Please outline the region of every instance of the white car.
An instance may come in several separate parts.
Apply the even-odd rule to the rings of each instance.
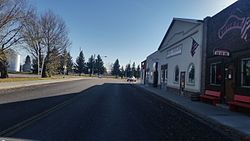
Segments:
[[[134,76],[132,77],[127,78],[127,82],[136,82],[136,78]]]

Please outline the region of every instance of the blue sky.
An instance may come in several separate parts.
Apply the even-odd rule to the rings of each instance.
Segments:
[[[74,59],[79,55],[80,47],[84,52],[86,61],[92,54],[99,54],[102,56],[108,56],[102,60],[104,60],[106,66],[114,62],[118,57],[120,64],[124,66],[130,62],[136,62],[137,65],[147,57],[150,54],[156,51],[171,22],[174,17],[182,18],[201,19],[205,18],[207,16],[212,16],[236,1],[237,0],[29,0],[29,2],[37,8],[39,12],[43,12],[49,9],[51,10],[64,19],[67,25],[69,32],[69,36],[72,43],[70,51]]]

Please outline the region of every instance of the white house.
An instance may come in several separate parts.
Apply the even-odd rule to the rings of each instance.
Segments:
[[[148,83],[169,90],[182,90],[186,92],[196,93],[201,92],[201,81],[202,63],[203,35],[203,21],[199,20],[188,19],[174,18],[157,51],[147,57],[146,63],[147,65],[147,75]]]
[[[8,51],[7,49],[6,58],[7,56],[8,66],[8,71],[13,72],[19,72],[20,70],[21,58],[20,54],[19,54],[15,51],[13,49],[9,49]]]

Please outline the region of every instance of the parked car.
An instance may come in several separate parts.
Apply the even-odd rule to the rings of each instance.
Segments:
[[[136,78],[133,76],[128,78],[127,77],[127,82],[136,82]]]

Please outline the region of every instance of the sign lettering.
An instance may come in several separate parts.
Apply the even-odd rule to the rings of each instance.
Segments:
[[[214,51],[214,55],[217,56],[230,56],[230,52],[227,50],[221,49],[217,49]]]
[[[221,39],[230,31],[235,29],[239,29],[241,31],[240,35],[243,40],[247,41],[248,35],[248,33],[247,33],[250,27],[250,17],[245,17],[241,18],[235,15],[231,15],[226,21],[224,25],[219,29],[218,33],[218,37]]]

